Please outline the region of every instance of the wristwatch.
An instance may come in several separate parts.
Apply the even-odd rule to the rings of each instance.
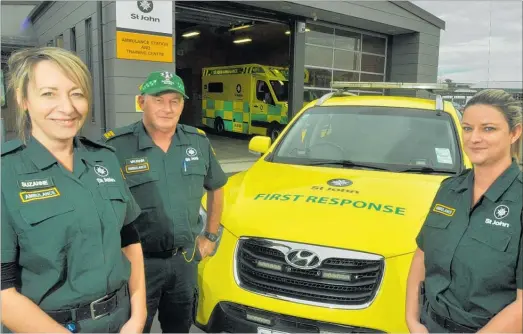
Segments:
[[[207,231],[205,231],[204,234],[205,237],[212,242],[216,242],[218,239],[218,235],[211,233]]]

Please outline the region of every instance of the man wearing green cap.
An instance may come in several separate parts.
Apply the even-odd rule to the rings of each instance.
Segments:
[[[148,314],[144,332],[149,333],[156,310],[163,332],[176,333],[187,332],[194,321],[198,297],[197,274],[197,263],[214,251],[223,203],[223,186],[228,181],[215,156],[208,139],[203,131],[190,126],[178,124],[187,97],[183,81],[174,72],[152,72],[140,88],[139,104],[143,112],[143,120],[105,133],[102,140],[115,148],[126,180],[142,212],[136,223],[143,247],[147,287],[147,302]],[[204,188],[208,191],[207,212],[200,208]],[[204,215],[208,219],[203,232]]]

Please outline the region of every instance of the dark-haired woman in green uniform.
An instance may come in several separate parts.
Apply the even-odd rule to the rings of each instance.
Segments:
[[[442,183],[417,239],[418,248],[413,258],[407,286],[406,321],[411,332],[452,333],[482,332],[511,333],[522,333],[523,311],[523,258],[522,229],[523,181],[520,165],[522,122],[521,102],[516,100],[509,94],[500,90],[484,90],[475,95],[465,106],[462,123],[464,149],[474,167],[458,176],[447,179]]]

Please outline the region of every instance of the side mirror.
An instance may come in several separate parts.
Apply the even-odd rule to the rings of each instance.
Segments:
[[[271,138],[266,136],[255,136],[250,140],[249,145],[249,151],[252,153],[256,154],[260,153],[263,154],[268,151],[271,145]]]

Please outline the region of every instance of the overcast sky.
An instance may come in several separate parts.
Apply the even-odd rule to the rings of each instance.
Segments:
[[[449,78],[457,82],[467,82],[492,81],[522,81],[523,63],[522,51],[523,17],[523,6],[521,1],[414,1],[412,2],[446,22],[446,30],[441,32],[438,78],[442,79]],[[490,67],[489,64],[489,31],[490,33]]]

